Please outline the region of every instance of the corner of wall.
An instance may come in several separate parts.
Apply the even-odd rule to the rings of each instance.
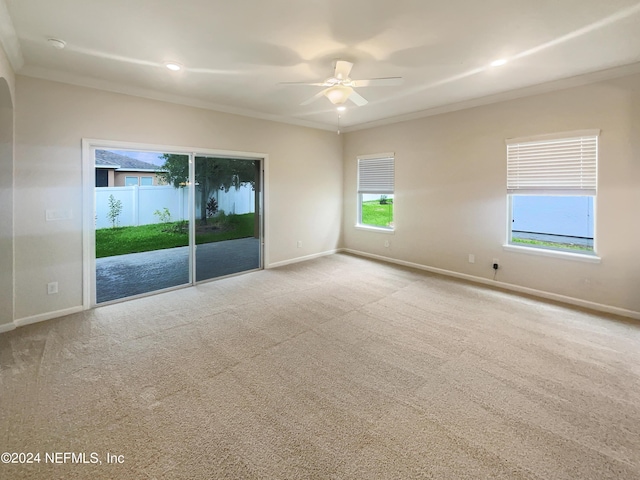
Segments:
[[[17,327],[16,326],[14,323],[6,323],[8,324],[4,324],[0,325],[0,334],[13,330]]]
[[[15,128],[14,90],[15,84],[15,76],[4,50],[0,46],[0,203],[3,207],[0,213],[0,289],[4,294],[0,302],[0,332],[15,328],[15,324],[7,323],[14,321],[15,309],[15,265],[14,210],[14,179],[15,162],[14,158]]]

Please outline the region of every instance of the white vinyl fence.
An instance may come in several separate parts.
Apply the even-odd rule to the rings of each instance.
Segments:
[[[120,200],[122,204],[122,209],[117,222],[117,226],[134,226],[159,223],[161,219],[153,213],[157,210],[163,212],[166,207],[171,214],[171,221],[187,220],[189,218],[188,189],[169,186],[127,186],[123,187],[101,187],[95,189],[95,229],[111,227],[112,223],[108,217],[109,209],[109,198],[112,194],[115,200]],[[237,190],[231,188],[229,192],[219,191],[214,192],[212,196],[216,197],[219,210],[229,214],[241,214],[254,212],[255,193],[250,185],[246,185]],[[199,199],[196,197],[196,212],[200,212],[199,207]]]

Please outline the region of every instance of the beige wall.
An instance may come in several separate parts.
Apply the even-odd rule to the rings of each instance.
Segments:
[[[14,110],[13,91],[15,78],[4,51],[0,46],[0,293],[0,331],[2,326],[10,323],[13,319],[13,263],[14,249],[13,226],[13,181],[14,159],[13,151],[14,133]]]
[[[345,134],[345,176],[344,244],[347,248],[487,279],[493,278],[492,259],[498,257],[501,266],[496,278],[501,282],[640,312],[640,151],[640,75],[615,80],[366,130]],[[506,238],[506,138],[567,131],[580,129],[601,129],[599,144],[599,184],[597,202],[596,240],[602,263],[596,264],[503,251]],[[391,151],[396,152],[395,235],[356,230],[356,155]],[[475,254],[476,264],[468,263],[468,253]],[[383,247],[385,239],[390,241],[390,248]]]
[[[0,78],[4,78],[8,85],[11,96],[11,98],[14,98],[15,92],[15,76],[12,68],[8,58],[2,46],[0,44]]]
[[[640,261],[635,254],[640,232],[638,217],[640,194],[640,76],[633,76],[586,86],[337,136],[331,133],[23,77],[16,79],[15,114],[15,319],[30,319],[79,307],[82,303],[82,163],[80,143],[82,138],[268,153],[270,163],[268,260],[272,264],[329,251],[344,245],[351,249],[486,279],[492,279],[491,260],[498,257],[501,265],[497,281],[640,312]],[[505,166],[505,138],[590,128],[601,128],[596,232],[600,265],[503,251],[506,227]],[[396,151],[395,235],[355,230],[355,204],[356,155]],[[71,209],[73,219],[45,222],[45,209]],[[46,283],[58,280],[60,294],[46,295]],[[13,75],[0,60],[0,74],[7,75],[7,88],[12,89]],[[9,261],[1,258],[3,281],[8,280]],[[476,254],[476,264],[467,263],[468,253]],[[4,216],[2,235],[7,238]]]
[[[21,320],[82,305],[82,178],[81,139],[85,138],[265,153],[269,155],[268,209],[268,262],[275,263],[339,248],[342,210],[342,140],[334,133],[238,116],[18,76],[16,83],[16,265],[16,319]],[[45,209],[72,209],[72,220],[45,221]],[[46,283],[59,281],[59,295],[46,295]],[[302,249],[295,246],[298,240],[302,241]]]

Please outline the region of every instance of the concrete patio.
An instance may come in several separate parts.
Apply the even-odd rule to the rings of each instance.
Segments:
[[[108,257],[96,259],[96,302],[100,303],[186,284],[189,282],[189,247],[178,247],[167,249]],[[197,245],[196,250],[196,281],[200,281],[260,268],[260,240],[251,237]]]

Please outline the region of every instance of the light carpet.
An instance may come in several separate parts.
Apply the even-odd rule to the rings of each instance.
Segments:
[[[0,335],[0,452],[39,452],[40,464],[0,464],[0,478],[13,479],[368,479],[640,479],[640,323],[538,300],[457,280],[340,253],[299,264],[219,280],[198,286],[113,305],[22,328]]]

